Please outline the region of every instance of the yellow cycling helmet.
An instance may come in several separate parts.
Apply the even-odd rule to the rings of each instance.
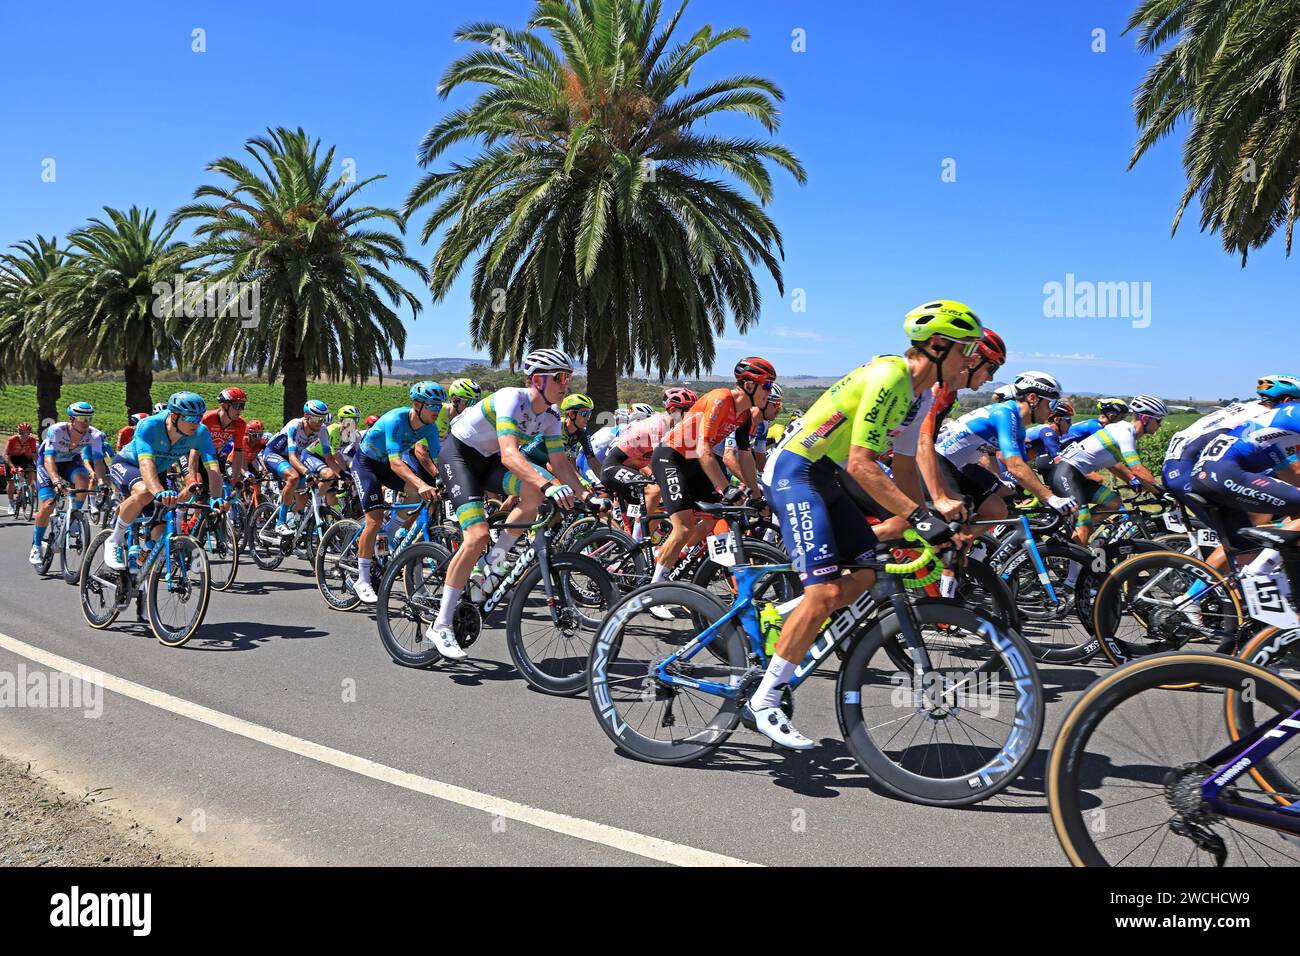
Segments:
[[[977,315],[965,304],[952,300],[933,300],[915,308],[906,314],[904,329],[909,339],[914,342],[924,342],[934,335],[940,335],[957,340],[981,339],[983,332],[983,327]]]
[[[593,400],[584,394],[578,393],[574,393],[565,397],[561,404],[561,410],[566,412],[574,409],[591,411],[595,409]]]

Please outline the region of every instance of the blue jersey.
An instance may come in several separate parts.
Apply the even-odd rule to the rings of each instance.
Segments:
[[[1054,458],[1060,453],[1061,437],[1055,426],[1048,424],[1041,424],[1027,429],[1025,438],[1026,442],[1026,447],[1031,457],[1037,458],[1038,456],[1046,454]]]
[[[948,424],[936,444],[936,451],[959,468],[978,462],[982,455],[999,452],[1005,457],[1025,457],[1025,434],[1018,402],[1014,399],[979,408]]]
[[[1066,434],[1059,439],[1059,447],[1064,448],[1093,435],[1104,427],[1102,422],[1097,417],[1073,424]]]
[[[164,411],[141,422],[136,428],[132,440],[117,453],[116,458],[138,467],[143,459],[152,459],[158,472],[163,472],[188,456],[190,451],[197,451],[203,464],[208,467],[216,464],[216,453],[210,433],[206,426],[200,424],[192,436],[181,435],[173,444],[168,434],[166,425],[168,413]]]
[[[1211,441],[1205,448],[1195,466],[1199,470],[1219,460],[1235,463],[1242,471],[1258,473],[1277,471],[1293,460],[1300,442],[1300,403],[1288,402],[1236,427]]]
[[[436,458],[441,448],[437,421],[413,430],[410,425],[411,407],[392,409],[380,417],[376,423],[368,429],[359,442],[359,449],[366,457],[374,461],[381,461],[399,459],[417,443],[423,440],[427,442],[431,457]]]

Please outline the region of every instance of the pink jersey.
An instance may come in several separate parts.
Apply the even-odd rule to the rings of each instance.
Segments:
[[[673,425],[669,412],[659,412],[645,419],[632,423],[621,433],[614,446],[627,456],[626,464],[635,469],[649,466],[650,457]]]

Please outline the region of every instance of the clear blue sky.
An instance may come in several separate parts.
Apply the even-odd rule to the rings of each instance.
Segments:
[[[901,348],[901,315],[933,296],[962,299],[1005,336],[1014,355],[1009,372],[1037,366],[1057,373],[1068,389],[1214,398],[1246,392],[1260,372],[1294,372],[1295,321],[1288,307],[1296,269],[1277,241],[1253,255],[1246,270],[1188,215],[1174,239],[1169,228],[1183,185],[1179,140],[1168,140],[1131,172],[1125,170],[1134,135],[1131,96],[1149,62],[1122,33],[1131,2],[1076,4],[935,2],[921,5],[694,0],[683,25],[748,26],[753,38],[712,53],[697,70],[696,83],[739,72],[770,76],[787,94],[778,139],[796,152],[810,173],[803,188],[779,172],[771,214],[784,233],[786,297],[765,280],[762,322],[742,340],[732,331],[719,343],[720,367],[745,352],[769,355],[783,373],[838,374],[872,354]],[[64,235],[106,206],[150,206],[168,213],[209,177],[204,165],[272,125],[301,126],[356,161],[359,175],[388,174],[362,195],[375,204],[398,206],[419,175],[414,152],[423,133],[448,107],[434,91],[448,61],[466,48],[451,42],[453,29],[471,18],[523,25],[532,4],[491,0],[454,4],[424,2],[264,4],[189,2],[7,4],[0,39],[0,246],[40,233]],[[1075,281],[1150,283],[1150,325],[1136,329],[1131,318],[1044,317],[1044,284]],[[448,300],[411,322],[407,356],[466,355],[467,278]],[[191,52],[193,28],[206,30],[207,52]],[[806,312],[792,311],[791,289],[805,289]],[[1106,30],[1106,53],[1091,52],[1095,28]],[[42,182],[42,161],[56,160],[56,182]],[[942,181],[944,159],[955,160],[956,182]],[[806,52],[791,50],[795,29],[805,30]],[[756,124],[735,122],[721,128],[762,134]],[[427,263],[433,248],[413,247]]]

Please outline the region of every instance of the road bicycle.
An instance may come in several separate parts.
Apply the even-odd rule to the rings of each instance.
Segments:
[[[235,515],[211,508],[192,508],[182,503],[179,533],[192,537],[200,543],[207,555],[212,588],[217,591],[226,591],[232,586],[237,576],[241,551]]]
[[[14,508],[16,517],[30,522],[34,520],[35,508],[35,495],[32,484],[28,479],[28,473],[26,469],[18,469],[11,467],[15,489],[15,494],[10,501]]]
[[[1266,669],[1223,655],[1174,651],[1134,660],[1091,685],[1070,710],[1052,748],[1047,771],[1047,792],[1053,827],[1069,861],[1076,866],[1300,866],[1300,688]]]
[[[878,571],[875,585],[831,616],[785,689],[783,708],[792,717],[794,693],[839,646],[847,649],[835,686],[835,706],[843,739],[861,768],[890,793],[911,801],[938,806],[962,806],[985,800],[1009,786],[1032,758],[1043,727],[1045,699],[1031,648],[1022,637],[981,612],[943,599],[908,600],[904,589],[910,576],[933,561],[933,550],[921,541],[919,558],[895,564],[884,549],[870,561],[846,568]],[[732,567],[739,590],[729,608],[704,589],[686,583],[653,583],[619,599],[599,631],[587,670],[589,698],[600,727],[623,753],[651,763],[684,764],[706,757],[727,741],[742,721],[742,708],[763,678],[770,652],[761,617],[772,613],[766,603],[760,610],[755,595],[766,577],[793,575],[792,565]],[[656,606],[681,609],[670,625],[646,612]]]
[[[250,549],[255,562],[264,570],[275,570],[288,556],[295,555],[314,565],[322,537],[331,525],[340,519],[338,512],[324,502],[317,479],[309,476],[305,481],[309,489],[307,505],[300,512],[290,511],[287,520],[292,533],[283,536],[276,532],[279,506],[278,496],[262,502],[250,515]]]
[[[94,539],[82,565],[80,588],[83,615],[92,628],[107,629],[132,601],[136,601],[137,619],[146,620],[158,642],[174,648],[187,644],[203,622],[212,589],[207,555],[201,544],[192,537],[178,533],[179,524],[176,507],[165,508],[163,517],[155,517],[160,506],[154,505],[154,517],[137,519],[128,527],[126,540],[127,568],[123,570],[110,569],[103,561],[111,531],[103,530]],[[187,509],[211,510],[209,505],[189,503]],[[161,524],[161,536],[154,541],[151,531]]]
[[[526,529],[531,536],[513,562],[485,594],[466,587],[455,610],[452,625],[457,641],[464,649],[474,644],[492,613],[507,603],[505,629],[509,653],[521,675],[533,688],[552,695],[573,695],[585,686],[585,668],[592,639],[617,595],[611,578],[597,562],[585,556],[556,550],[552,539],[557,532],[557,508],[545,501],[532,522],[502,523],[501,529]],[[416,542],[388,564],[377,588],[376,620],[382,644],[395,662],[412,667],[428,667],[441,657],[426,633],[438,614],[450,553],[438,544]],[[585,507],[602,509],[606,502],[593,498]]]
[[[37,573],[43,576],[49,573],[56,553],[59,559],[61,576],[67,584],[77,584],[84,554],[92,536],[90,523],[77,503],[78,498],[84,500],[89,490],[67,489],[60,487],[56,492],[54,509],[41,543],[41,563],[36,567]]]

